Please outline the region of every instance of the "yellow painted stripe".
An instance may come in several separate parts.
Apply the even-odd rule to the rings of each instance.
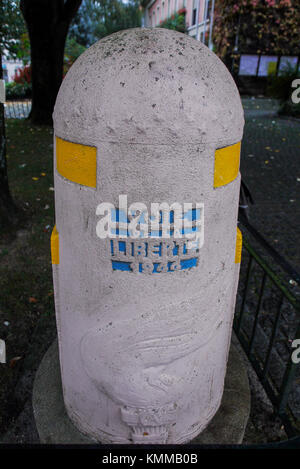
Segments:
[[[225,185],[233,181],[237,176],[239,171],[240,155],[241,143],[239,143],[219,149],[215,150],[215,156],[214,179],[214,188],[220,187]]]
[[[239,228],[237,228],[236,246],[235,257],[235,263],[239,263],[241,262],[242,250],[242,234]]]
[[[57,229],[55,224],[51,236],[51,252],[52,264],[59,264],[59,235]]]
[[[96,156],[97,152],[96,147],[89,146],[70,142],[57,137],[56,138],[56,160],[57,170],[59,174],[71,181],[86,186],[96,188],[96,168],[97,160]]]

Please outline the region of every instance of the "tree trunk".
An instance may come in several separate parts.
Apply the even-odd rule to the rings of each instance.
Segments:
[[[4,114],[4,103],[0,103],[0,233],[10,225],[13,224],[17,221],[17,215],[18,211],[12,199],[9,189],[7,172],[6,149],[5,119]],[[0,53],[0,79],[3,79],[2,61],[1,50]]]
[[[32,108],[30,116],[33,123],[40,124],[52,124],[52,114],[57,94],[63,78],[63,70],[64,48],[70,22],[80,6],[81,0],[21,0],[21,9],[27,25],[29,34],[31,49],[32,89]]]

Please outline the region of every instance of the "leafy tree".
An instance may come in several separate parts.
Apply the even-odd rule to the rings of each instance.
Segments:
[[[102,15],[102,10],[100,6],[100,3],[94,0],[83,0],[81,5],[78,11],[71,24],[69,33],[69,37],[73,39],[78,43],[86,47],[87,47],[94,43],[97,39],[95,32],[98,23]]]
[[[141,26],[141,14],[139,1],[133,0],[129,0],[127,4],[125,4],[120,0],[102,0],[100,5],[102,10],[102,20],[98,22],[95,33],[98,40],[99,39],[117,31],[137,27]]]
[[[66,41],[65,49],[64,54],[64,76],[74,62],[86,49],[86,47],[82,46],[83,45],[77,43],[75,39],[73,38],[68,37]]]
[[[30,116],[33,123],[40,124],[51,124],[53,110],[57,94],[62,81],[63,75],[64,48],[69,26],[81,3],[81,0],[20,0],[20,7],[27,25],[30,40],[31,52],[32,86],[32,108]]]
[[[134,27],[139,27],[141,24],[141,15],[140,4],[138,0],[129,0],[126,4],[119,0],[104,0],[100,1],[92,0],[83,0],[82,4],[70,27],[70,37],[75,39],[78,43],[87,47],[102,38],[117,31]]]
[[[234,54],[234,48],[238,45],[238,53],[244,53],[270,54],[283,55],[289,54],[298,55],[300,52],[300,12],[298,4],[300,0],[243,0],[238,2],[237,0],[216,0],[216,10],[214,28],[214,41],[217,54],[228,64],[229,64]]]
[[[20,57],[22,54],[20,50],[23,46],[22,45],[22,41],[25,41],[26,31],[26,26],[20,10],[20,0],[0,0],[0,48],[3,55],[6,50],[7,55],[12,58]],[[23,39],[21,38],[25,35]]]
[[[19,1],[4,0],[0,0],[0,16],[1,20],[0,25],[0,80],[3,80],[2,57],[4,50],[10,57],[17,57],[20,44],[20,37],[25,31],[25,25],[19,9]],[[0,102],[0,227],[2,231],[4,226],[13,224],[17,222],[19,211],[14,203],[9,189],[7,173],[6,148],[5,122],[4,113],[4,104]]]
[[[16,53],[17,58],[23,61],[24,65],[27,65],[30,61],[30,42],[28,33],[27,31],[23,33],[20,36]],[[25,22],[24,25],[25,27]]]
[[[3,231],[4,226],[13,224],[17,222],[18,210],[12,199],[11,194],[9,189],[7,171],[6,148],[5,120],[4,115],[4,104],[0,102],[0,231]],[[2,61],[1,49],[0,52],[0,80],[4,79],[3,78]]]

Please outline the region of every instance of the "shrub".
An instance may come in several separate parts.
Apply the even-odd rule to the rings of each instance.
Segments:
[[[21,68],[19,68],[16,72],[13,78],[14,83],[23,84],[27,83],[27,84],[31,83],[31,67],[32,66],[28,65]]]
[[[31,96],[31,89],[32,91],[31,83],[20,83],[12,82],[7,84],[6,85],[6,95],[7,99],[17,99],[30,98]]]
[[[73,38],[67,38],[65,46],[64,57],[64,76],[75,61],[86,49],[87,48],[83,46],[76,42],[77,41]]]
[[[184,11],[183,13],[177,13],[170,18],[160,24],[160,27],[164,28],[178,31],[184,33],[186,32],[185,17]]]
[[[292,83],[298,74],[294,67],[288,64],[282,74],[276,77],[269,77],[269,83],[267,89],[267,93],[268,95],[278,99],[282,102],[278,113],[280,115],[286,115],[296,117],[300,117],[300,104],[295,104],[291,101],[291,97],[293,90]]]
[[[270,74],[268,79],[267,94],[272,97],[279,99],[283,102],[288,100],[290,97],[292,89],[291,85],[293,81],[297,76],[297,72],[296,72],[294,67],[289,64],[285,68],[283,72],[279,76],[275,77],[274,74]]]

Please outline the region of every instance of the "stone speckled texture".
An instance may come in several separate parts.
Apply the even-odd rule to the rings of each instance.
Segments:
[[[229,184],[214,189],[214,157],[216,149],[241,141],[244,121],[240,98],[232,77],[222,62],[202,44],[187,36],[173,31],[155,28],[122,31],[100,41],[83,54],[70,69],[60,88],[54,112],[54,130],[57,137],[73,142],[97,147],[97,189],[79,185],[64,178],[55,170],[55,197],[56,223],[59,236],[59,264],[53,268],[60,357],[65,404],[69,416],[80,430],[94,438],[107,443],[182,443],[190,440],[202,430],[212,418],[221,402],[229,347],[239,268],[235,262],[236,228],[240,181],[240,175]],[[112,270],[110,239],[99,239],[96,233],[97,222],[96,207],[102,202],[110,202],[118,208],[119,194],[127,194],[129,204],[142,201],[149,209],[152,202],[204,204],[204,246],[200,249],[198,267],[150,275]]]
[[[186,35],[165,29],[150,29],[142,28],[118,32],[100,40],[92,46],[77,59],[66,76],[57,98],[54,114],[55,128],[60,137],[79,143],[96,144],[101,140],[113,142],[175,145],[213,143],[223,146],[232,144],[241,140],[244,120],[239,96],[231,75],[221,60],[203,44]]]
[[[57,341],[55,341],[44,356],[35,378],[33,393],[33,404],[35,420],[41,443],[48,444],[93,444],[98,443],[79,432],[67,416],[64,405],[61,385]],[[219,410],[206,429],[197,437],[192,440],[190,444],[238,444],[242,442],[250,411],[250,390],[246,370],[241,358],[235,347],[231,345],[225,382],[225,387],[221,405]]]

